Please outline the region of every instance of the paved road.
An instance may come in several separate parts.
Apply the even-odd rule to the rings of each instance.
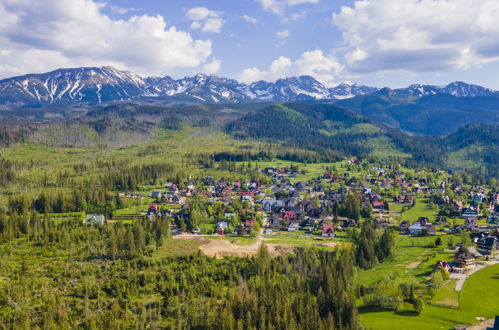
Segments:
[[[456,285],[456,291],[461,291],[464,284],[468,277],[474,273],[486,267],[499,263],[499,260],[495,259],[497,260],[489,261],[487,264],[483,265],[479,265],[477,266],[469,272],[465,274],[451,273],[450,276],[451,279],[457,279],[458,281]]]

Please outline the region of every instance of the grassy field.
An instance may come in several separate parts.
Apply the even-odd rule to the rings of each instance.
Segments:
[[[430,221],[434,221],[437,215],[437,211],[433,210],[428,204],[428,200],[423,198],[419,198],[415,199],[416,205],[410,209],[402,214],[402,219],[410,221],[416,221],[420,217],[429,217]]]
[[[437,260],[443,260],[450,261],[453,257],[453,253],[445,250],[441,247],[434,247],[435,237],[412,237],[405,235],[401,235],[396,238],[396,246],[392,257],[370,270],[362,271],[358,272],[357,280],[358,284],[368,285],[378,281],[390,274],[395,274],[399,277],[410,280],[428,276],[432,271]],[[442,246],[446,246],[448,241],[452,238],[455,243],[459,242],[459,237],[454,235],[442,236]]]
[[[499,314],[499,304],[497,298],[499,295],[499,264],[497,264],[486,268],[470,276],[466,282],[460,295],[451,288],[456,285],[454,281],[449,281],[437,293],[434,299],[434,303],[443,305],[456,306],[456,299],[459,299],[459,307],[457,308],[426,305],[424,311],[419,315],[409,312],[395,312],[379,311],[371,309],[360,309],[361,322],[368,329],[449,329],[457,325],[472,324],[478,322],[476,317],[484,317],[489,319]]]

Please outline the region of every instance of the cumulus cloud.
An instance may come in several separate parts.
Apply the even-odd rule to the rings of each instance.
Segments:
[[[284,39],[289,37],[290,35],[290,34],[289,30],[286,30],[282,31],[276,32],[276,36],[280,38],[283,38]]]
[[[207,63],[203,66],[203,72],[209,74],[214,74],[218,72],[220,70],[221,66],[221,60],[219,59],[214,58],[211,62]]]
[[[256,24],[258,22],[257,19],[251,16],[247,15],[243,15],[242,17],[245,21],[249,23]]]
[[[286,8],[289,7],[307,3],[314,4],[318,3],[321,0],[255,0],[261,4],[263,10],[272,13],[279,15],[283,15]]]
[[[191,29],[201,29],[202,32],[207,32],[220,33],[223,26],[226,22],[220,17],[222,13],[215,11],[211,10],[205,7],[195,7],[188,10],[186,14],[187,18],[193,21],[191,25]]]
[[[341,64],[337,61],[335,57],[326,55],[320,50],[304,52],[301,57],[293,61],[286,57],[282,56],[272,62],[267,70],[261,70],[255,67],[245,69],[236,77],[241,81],[248,83],[260,80],[274,81],[278,79],[292,76],[309,75],[321,82],[327,85],[332,84],[337,76],[341,73],[343,68]]]
[[[133,16],[126,20],[114,20],[101,12],[105,5],[91,0],[73,0],[69,2],[64,0],[25,1],[11,0],[0,0],[0,49],[8,51],[0,53],[0,75],[7,76],[29,72],[38,72],[65,66],[92,65],[114,65],[120,68],[132,69],[144,74],[165,73],[174,68],[192,68],[202,65],[212,54],[212,46],[210,40],[193,40],[189,33],[177,30],[174,26],[168,27],[162,16]]]
[[[333,22],[343,30],[343,38],[347,45],[345,60],[348,70],[354,73],[367,73],[379,71],[442,71],[458,69],[466,69],[474,65],[499,59],[499,26],[496,21],[499,16],[499,1],[495,0],[365,0],[356,2],[351,6],[342,7],[339,13],[333,13]]]

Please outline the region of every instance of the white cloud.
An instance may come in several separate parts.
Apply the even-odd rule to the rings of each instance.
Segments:
[[[342,7],[339,13],[333,13],[333,22],[343,30],[343,37],[347,45],[345,60],[349,71],[357,73],[400,71],[441,71],[462,69],[499,59],[499,25],[496,20],[499,15],[499,1],[495,0],[364,0],[355,2],[352,6]]]
[[[283,39],[287,38],[291,35],[290,34],[289,30],[286,30],[282,31],[276,32],[276,36]]]
[[[257,19],[251,16],[247,15],[243,15],[242,17],[245,21],[249,23],[256,24],[258,22]]]
[[[263,10],[269,12],[279,15],[283,15],[286,8],[289,7],[307,3],[314,4],[318,3],[321,0],[256,0],[257,2],[261,4]]]
[[[221,31],[222,26],[224,25],[224,21],[222,19],[214,18],[210,18],[206,20],[201,30],[203,32],[207,32],[220,33]]]
[[[333,56],[325,56],[321,50],[304,52],[301,57],[293,61],[286,57],[282,56],[272,62],[268,70],[261,70],[255,67],[245,69],[236,77],[241,81],[248,83],[260,80],[274,81],[278,79],[292,76],[309,75],[323,83],[329,85],[333,83],[335,79],[342,71],[343,67]]]
[[[214,58],[211,62],[208,63],[203,66],[203,72],[209,74],[214,74],[218,72],[220,70],[221,66],[221,60],[219,59]]]
[[[298,13],[296,13],[291,15],[290,18],[291,20],[296,22],[299,21],[300,21],[304,19],[306,15],[306,11],[302,11]]]
[[[201,29],[202,32],[207,32],[220,33],[225,21],[220,17],[222,13],[215,11],[209,9],[205,7],[195,7],[188,10],[186,14],[187,18],[193,21],[190,27],[192,29]]]
[[[138,10],[139,9],[133,8],[124,8],[112,5],[113,6],[110,6],[111,11],[117,14],[124,15],[130,12]]]
[[[135,70],[143,74],[160,74],[176,68],[186,67],[193,68],[203,64],[212,55],[211,40],[193,40],[189,33],[167,26],[162,16],[134,16],[126,20],[114,20],[101,12],[105,5],[91,0],[73,0],[69,2],[64,0],[29,1],[7,0],[0,0],[0,49],[9,51],[0,53],[0,76],[7,76],[29,72],[39,72],[65,66],[94,65],[114,65],[120,68]]]

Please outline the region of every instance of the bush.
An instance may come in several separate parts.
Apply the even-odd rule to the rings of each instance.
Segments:
[[[415,297],[413,301],[413,305],[415,310],[418,314],[421,314],[423,312],[424,308],[424,303],[423,299],[419,298],[420,297]]]

